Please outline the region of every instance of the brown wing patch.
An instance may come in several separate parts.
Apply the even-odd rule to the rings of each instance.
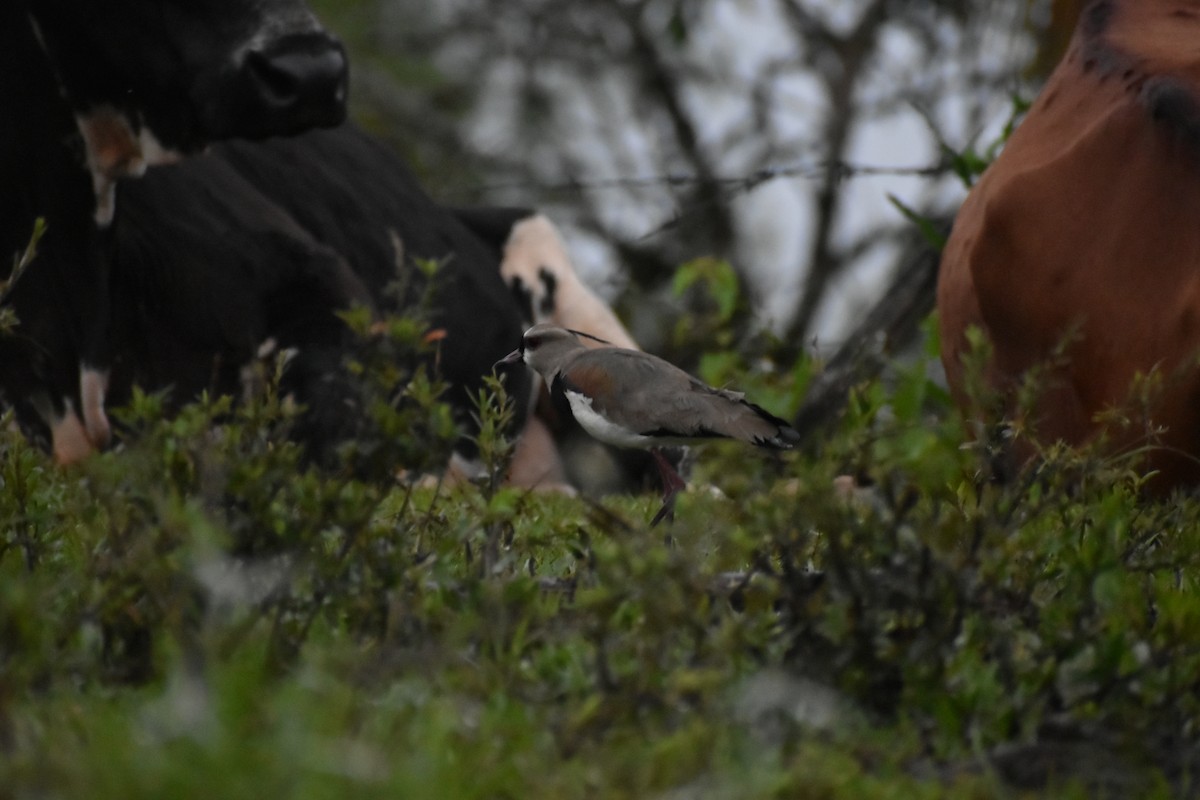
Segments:
[[[615,389],[615,380],[612,374],[600,364],[584,362],[572,365],[559,374],[565,389],[583,394],[604,405]]]

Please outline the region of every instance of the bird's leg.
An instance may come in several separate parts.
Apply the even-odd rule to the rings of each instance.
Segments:
[[[678,492],[686,488],[686,483],[658,448],[651,448],[650,452],[659,470],[664,490],[662,507],[651,521],[650,527],[654,527],[665,518],[674,520],[674,511],[675,497]]]

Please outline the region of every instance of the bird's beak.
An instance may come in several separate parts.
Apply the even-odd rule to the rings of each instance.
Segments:
[[[522,360],[523,358],[523,354],[522,349],[518,348],[498,361],[493,366],[493,370],[513,364]]]

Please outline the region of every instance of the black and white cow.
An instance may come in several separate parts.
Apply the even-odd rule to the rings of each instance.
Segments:
[[[310,409],[309,431],[316,440],[344,434],[350,394],[336,381],[348,335],[336,312],[356,303],[393,311],[414,298],[388,298],[383,289],[416,259],[439,260],[433,324],[445,331],[438,365],[452,386],[451,400],[469,429],[471,401],[492,364],[515,344],[526,324],[544,319],[594,331],[620,344],[633,344],[609,310],[577,280],[559,236],[544,218],[520,210],[454,211],[439,207],[422,191],[397,157],[351,124],[263,141],[224,141],[203,154],[153,170],[137,181],[116,181],[218,139],[284,134],[339,121],[346,90],[341,47],[318,30],[310,16],[291,6],[258,16],[270,3],[208,0],[177,9],[159,2],[162,40],[130,33],[117,19],[91,10],[62,27],[48,25],[29,7],[11,19],[10,77],[19,63],[34,63],[38,80],[28,85],[0,77],[0,107],[36,107],[40,134],[0,126],[0,170],[26,188],[15,214],[5,216],[0,244],[12,253],[21,248],[36,215],[46,216],[51,227],[34,267],[23,276],[12,297],[22,322],[17,337],[0,341],[0,387],[28,429],[47,424],[56,457],[69,462],[104,444],[110,434],[104,403],[125,398],[134,383],[187,400],[201,390],[237,392],[241,369],[268,342],[298,352],[289,366],[293,387]],[[524,438],[517,479],[530,484],[546,480],[556,445],[537,422]],[[530,377],[520,370],[507,376],[514,397],[531,396]],[[111,14],[134,14],[141,2],[113,3]],[[69,54],[93,58],[91,72]]]
[[[501,277],[498,258],[457,216],[434,203],[417,184],[397,156],[349,122],[336,128],[258,142],[225,142],[204,154],[121,184],[110,245],[111,309],[112,394],[119,401],[134,382],[148,388],[173,387],[176,397],[187,400],[202,389],[236,393],[241,369],[266,342],[295,351],[288,367],[289,387],[308,408],[303,424],[311,444],[324,445],[352,431],[352,392],[338,384],[348,333],[337,313],[357,303],[381,311],[401,311],[419,299],[420,279],[415,260],[436,260],[440,265],[434,278],[431,327],[446,332],[439,344],[438,367],[451,388],[449,398],[467,434],[458,450],[470,456],[473,401],[493,365],[520,336],[525,324]],[[522,398],[530,393],[531,378],[523,373],[508,377],[509,390]],[[410,287],[405,296],[395,297],[384,290],[397,283]]]
[[[71,461],[108,438],[108,424],[103,412],[109,301],[103,239],[113,215],[114,182],[225,137],[288,134],[314,126],[336,124],[344,118],[348,67],[343,50],[298,0],[8,0],[0,6],[0,274],[7,274],[15,254],[24,249],[39,216],[48,224],[36,260],[7,295],[21,322],[17,334],[0,341],[0,388],[23,422],[48,424],[57,457]]]

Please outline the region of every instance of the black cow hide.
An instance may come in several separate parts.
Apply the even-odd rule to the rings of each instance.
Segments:
[[[7,277],[40,217],[47,227],[35,260],[18,282],[7,287],[4,299],[21,320],[16,333],[0,341],[0,392],[27,428],[60,428],[82,410],[81,371],[111,360],[111,300],[102,229],[112,220],[114,182],[226,136],[267,136],[340,121],[345,114],[346,60],[340,43],[324,32],[300,0],[105,0],[8,0],[0,5],[0,277]],[[104,426],[89,426],[94,445],[108,433]]]
[[[184,401],[203,389],[237,393],[240,371],[266,341],[297,351],[288,371],[299,378],[290,386],[308,409],[308,443],[323,451],[353,430],[353,390],[328,377],[341,375],[341,356],[347,333],[336,312],[356,304],[399,313],[418,300],[415,259],[436,260],[431,328],[444,330],[437,366],[451,387],[449,399],[467,433],[459,450],[471,454],[473,400],[494,363],[520,338],[523,322],[500,277],[498,257],[453,214],[434,204],[413,180],[396,156],[348,123],[338,128],[258,143],[227,143],[178,165],[156,169],[139,181],[122,183],[111,244],[110,398],[119,403],[135,382],[148,389],[171,388],[173,396]],[[513,396],[528,396],[531,378],[522,372],[507,377]],[[410,289],[399,298],[386,291],[398,284]]]

